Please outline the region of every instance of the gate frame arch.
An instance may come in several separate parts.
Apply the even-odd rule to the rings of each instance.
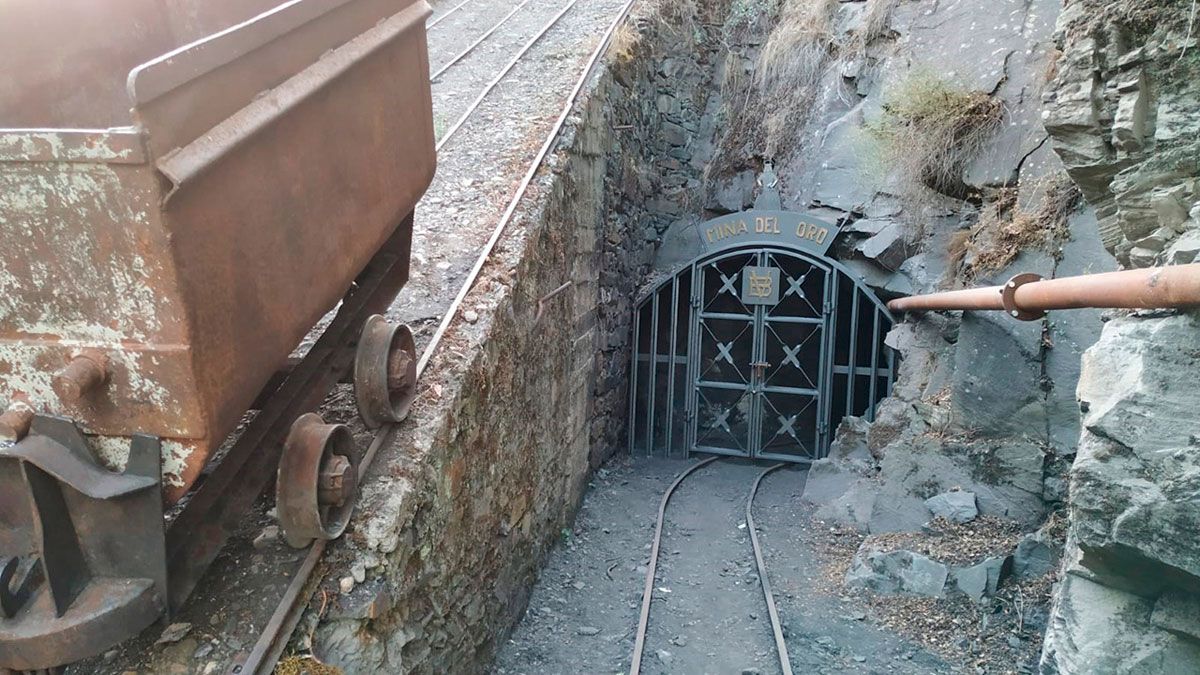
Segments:
[[[628,446],[631,454],[638,450],[639,366],[644,359],[648,375],[643,453],[673,455],[679,451],[673,437],[676,412],[676,366],[684,359],[684,455],[695,451],[697,379],[693,370],[699,354],[699,331],[694,331],[697,275],[705,266],[736,256],[760,252],[790,256],[822,270],[830,276],[828,295],[823,311],[820,398],[818,417],[817,446],[814,456],[791,460],[805,462],[825,456],[837,424],[853,410],[856,377],[871,376],[867,408],[861,415],[873,420],[877,402],[890,394],[895,378],[896,352],[882,343],[881,325],[894,326],[895,319],[862,276],[826,254],[840,228],[799,212],[752,210],[718,217],[695,226],[702,241],[701,253],[685,263],[674,266],[658,280],[642,290],[635,300],[629,384]],[[847,350],[849,361],[844,367],[836,364],[838,328],[838,290],[843,282],[851,282],[852,302]],[[860,303],[864,297],[870,304],[874,321],[871,331],[872,347],[871,366],[857,366]],[[666,410],[669,415],[662,445],[656,445],[657,373],[665,358],[668,364]],[[667,354],[659,353],[660,296],[670,287],[670,347]],[[687,274],[692,288],[687,293],[686,351],[678,354],[680,322],[680,280]],[[847,388],[842,415],[834,414],[831,391],[834,375],[846,375]],[[642,315],[650,307],[649,351],[641,351]],[[732,223],[743,223],[719,238],[707,236],[713,227],[724,227]],[[770,232],[753,231],[764,227],[754,219],[775,217],[778,227],[765,226]],[[876,380],[887,378],[883,393],[876,395]],[[804,236],[814,227],[818,228],[811,237]],[[881,348],[885,365],[879,361]]]

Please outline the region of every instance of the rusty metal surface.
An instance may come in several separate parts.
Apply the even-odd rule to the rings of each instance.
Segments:
[[[32,408],[22,401],[14,401],[0,416],[0,442],[7,442],[14,443],[21,440],[28,433],[34,414]]]
[[[326,424],[317,413],[308,413],[295,421],[285,443],[276,481],[276,506],[279,520],[286,542],[295,548],[306,547],[315,540],[333,540],[340,536],[348,524],[357,491],[357,468],[362,454],[348,428],[339,424]]]
[[[168,566],[170,578],[170,607],[178,607],[185,601],[250,506],[274,476],[283,444],[294,419],[317,408],[334,385],[351,372],[355,345],[367,317],[385,310],[407,280],[413,217],[407,217],[359,276],[334,318],[305,357],[290,371],[215,469],[191,497],[167,533]]]
[[[410,328],[392,323],[377,315],[368,318],[358,343],[354,369],[354,389],[358,411],[368,429],[375,429],[387,423],[397,423],[404,420],[416,395],[416,356],[414,340]]]
[[[278,0],[114,0],[99,3],[92,0],[6,0],[0,6],[0,62],[5,63],[5,77],[0,79],[0,127],[104,128],[128,123],[130,106],[124,91],[124,77],[133,67],[167,51],[244,20],[277,4]],[[53,34],[60,39],[46,39]]]
[[[963,310],[1003,310],[1017,318],[1039,318],[1045,310],[1084,308],[1122,308],[1131,309],[1184,308],[1200,306],[1200,262],[1186,265],[1121,271],[1046,280],[1032,280],[1020,274],[1004,285],[899,298],[888,302],[888,308],[894,311]]]
[[[1016,300],[1016,294],[1018,290],[1027,284],[1042,281],[1042,277],[1035,273],[1022,273],[1013,276],[1003,285],[1000,292],[1001,300],[1004,311],[1012,317],[1024,321],[1031,321],[1043,318],[1046,314],[1046,310],[1027,309],[1020,306]]]
[[[37,411],[76,418],[110,469],[121,469],[133,433],[149,433],[164,438],[164,493],[172,503],[195,481],[213,452],[309,328],[335,304],[427,187],[435,166],[424,22],[431,9],[421,0],[180,1],[118,0],[100,5],[82,0],[50,3],[16,0],[0,9],[0,54],[15,75],[0,83],[0,251],[0,410],[19,400]],[[80,389],[62,375],[89,348],[107,360],[104,378]],[[54,26],[80,39],[47,42],[36,26]],[[56,374],[66,393],[56,392]]]
[[[0,449],[0,470],[7,493],[2,514],[8,533],[0,542],[0,667],[21,670],[53,668],[93,654],[141,631],[163,613],[167,588],[162,503],[159,491],[162,453],[158,439],[142,435],[135,438],[125,474],[106,472],[92,457],[83,435],[69,419],[35,416],[29,434],[14,446]]]

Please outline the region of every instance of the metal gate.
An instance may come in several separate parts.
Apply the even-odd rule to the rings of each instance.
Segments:
[[[679,457],[694,452],[801,462],[824,456],[836,426],[847,414],[873,419],[876,403],[890,392],[894,374],[894,353],[882,342],[893,320],[883,305],[866,286],[835,261],[782,247],[758,247],[719,252],[694,262],[657,286],[639,303],[634,328],[630,437],[631,452]]]

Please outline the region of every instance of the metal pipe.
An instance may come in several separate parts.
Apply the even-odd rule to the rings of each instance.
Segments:
[[[1017,275],[1003,285],[914,296],[892,300],[888,304],[889,309],[897,312],[939,310],[1003,310],[1014,317],[1029,320],[1040,318],[1046,310],[1082,308],[1117,308],[1138,309],[1200,307],[1200,263],[1159,268],[1149,268],[1043,280],[1034,275]]]

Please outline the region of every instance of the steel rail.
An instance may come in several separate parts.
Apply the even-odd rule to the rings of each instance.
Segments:
[[[782,462],[766,469],[757,476],[748,495],[746,503],[746,520],[761,586],[766,604],[781,668],[784,675],[792,675],[790,660],[781,624],[771,588],[768,574],[760,546],[752,513],[754,500],[763,479],[769,474],[788,465]]]
[[[445,19],[459,10],[465,5],[473,0],[463,0],[458,4],[444,13],[439,15],[427,24],[426,29],[427,31],[435,27]]]
[[[664,493],[659,505],[645,581],[629,675],[640,675],[648,626],[658,559],[666,510],[670,499],[680,484],[695,471],[717,460],[721,456],[715,456],[692,465],[679,473]],[[749,534],[757,571],[767,608],[778,658],[784,675],[792,675],[790,658],[770,583],[768,573],[757,534],[753,514],[753,503],[763,479],[772,472],[789,465],[785,461],[766,468],[755,479],[746,499],[745,521]]]
[[[716,461],[720,456],[714,456],[696,463],[679,473],[664,493],[659,505],[645,582],[641,607],[629,675],[639,675],[648,625],[657,562],[661,543],[661,538],[667,505],[676,488],[693,472]]]
[[[228,670],[229,675],[266,675],[273,670],[284,650],[290,637],[303,615],[305,604],[299,601],[306,597],[304,591],[326,548],[328,541],[318,539],[313,543],[256,643],[244,661],[233,663]],[[374,436],[358,468],[359,485],[363,482],[370,464],[377,452],[390,438],[397,425],[389,424],[380,428]]]
[[[507,14],[472,43],[452,58],[449,62],[444,65],[430,77],[431,82],[435,80],[450,68],[468,55],[501,27],[512,17],[532,0],[524,0]]]
[[[423,372],[445,333],[450,319],[456,314],[503,231],[507,225],[556,139],[586,83],[592,74],[599,57],[607,47],[615,30],[628,14],[635,0],[628,0],[602,36],[600,42],[590,56],[561,113],[515,194],[493,234],[431,340],[423,351],[417,369],[418,379]],[[318,539],[310,548],[304,560],[246,660],[232,665],[228,672],[240,675],[265,675],[273,669],[303,613],[304,603],[300,602],[308,596],[303,592],[325,549],[326,542]],[[516,63],[578,0],[572,1],[532,38],[489,84],[467,111],[443,137],[436,146],[439,151],[474,111],[486,96],[512,68]],[[364,483],[368,469],[380,448],[384,446],[398,425],[388,424],[378,429],[359,466],[359,484]],[[465,0],[450,11],[454,11],[470,0]]]
[[[588,60],[579,79],[572,90],[557,120],[551,128],[546,141],[538,152],[505,211],[450,307],[445,314],[429,344],[422,354],[417,366],[418,377],[423,373],[437,346],[448,329],[499,239],[503,234],[541,165],[557,140],[558,135],[570,114],[580,93],[593,73],[597,61],[607,47],[616,29],[628,14],[635,0],[628,0],[602,35],[600,41]],[[466,120],[464,115],[438,146],[439,150],[452,132]],[[575,4],[577,0],[573,0],[561,14]]]
[[[1180,308],[1200,306],[1200,262],[1186,265],[1130,270],[1043,280],[1035,275],[1017,275],[1003,285],[911,296],[890,301],[887,307],[893,311],[966,310],[1002,310],[1016,318],[1032,320],[1041,317],[1046,310],[1085,308],[1118,308],[1135,309]]]
[[[463,114],[446,132],[437,142],[434,152],[439,152],[465,123],[484,100],[529,50],[573,7],[577,4],[578,0],[572,0],[561,10],[530,39],[484,88]],[[572,106],[578,89],[568,101],[568,107]],[[551,137],[557,134],[557,126]]]

